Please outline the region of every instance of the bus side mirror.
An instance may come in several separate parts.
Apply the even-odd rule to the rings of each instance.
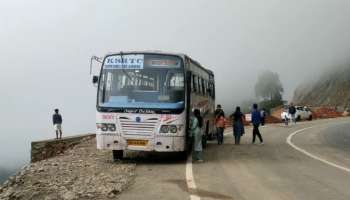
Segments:
[[[93,84],[97,84],[98,82],[98,78],[99,80],[98,76],[93,76],[92,82]]]

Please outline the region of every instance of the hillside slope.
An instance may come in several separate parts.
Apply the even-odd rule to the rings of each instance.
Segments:
[[[307,83],[300,86],[296,89],[294,94],[293,101],[297,104],[303,105],[318,106],[336,106],[343,109],[350,107],[350,64],[349,67],[336,68],[331,71],[324,73],[318,81],[312,82]]]

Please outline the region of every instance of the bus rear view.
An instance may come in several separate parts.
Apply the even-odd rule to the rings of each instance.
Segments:
[[[103,61],[98,83],[96,123],[97,129],[96,136],[98,149],[108,149],[113,150],[113,155],[114,159],[122,159],[124,150],[167,152],[184,152],[186,149],[186,141],[185,80],[184,59],[180,56],[176,55],[155,53],[144,53],[123,53],[106,55]]]

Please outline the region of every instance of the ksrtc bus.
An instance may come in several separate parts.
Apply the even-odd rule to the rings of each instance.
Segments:
[[[125,150],[140,151],[171,152],[185,152],[190,149],[188,133],[192,111],[198,107],[204,120],[203,130],[204,134],[203,141],[206,145],[206,138],[210,137],[214,124],[215,94],[215,85],[213,72],[205,68],[185,54],[178,54],[159,52],[139,51],[137,52],[123,52],[106,55],[101,61],[102,65],[99,76],[93,76],[93,83],[97,85],[96,139],[98,149],[108,149],[113,150],[113,159],[122,159]]]

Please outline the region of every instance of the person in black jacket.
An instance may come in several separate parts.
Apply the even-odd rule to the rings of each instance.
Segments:
[[[288,113],[290,114],[291,118],[291,122],[294,122],[296,125],[296,118],[295,113],[296,115],[296,109],[294,105],[292,104],[294,103],[291,103],[288,109]]]
[[[54,109],[55,113],[53,115],[53,123],[56,134],[56,139],[62,138],[62,117],[59,113],[59,109]],[[61,137],[58,137],[59,136]]]
[[[244,129],[244,116],[239,106],[237,106],[236,109],[236,111],[232,114],[230,116],[233,122],[233,135],[235,139],[235,143],[236,145],[240,145],[241,135],[242,137],[245,132]]]

